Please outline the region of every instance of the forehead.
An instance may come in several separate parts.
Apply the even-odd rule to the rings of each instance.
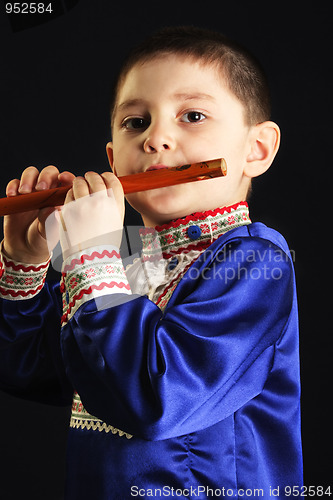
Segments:
[[[221,70],[216,64],[209,64],[197,59],[170,54],[165,56],[165,54],[147,61],[135,64],[126,75],[118,89],[117,104],[119,105],[123,100],[136,98],[148,93],[153,96],[157,92],[160,99],[170,94],[177,94],[186,93],[191,90],[197,94],[208,94],[206,90],[208,86],[211,94],[221,89],[226,87]]]

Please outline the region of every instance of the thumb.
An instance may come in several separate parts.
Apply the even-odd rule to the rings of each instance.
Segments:
[[[56,209],[50,207],[40,210],[38,218],[38,231],[43,238],[46,239],[48,248],[50,253],[52,252],[54,248],[57,244],[59,240],[59,221],[56,215]]]
[[[55,211],[55,207],[48,207],[40,210],[38,216],[38,230],[41,235],[45,240],[46,238],[45,224],[48,217]]]

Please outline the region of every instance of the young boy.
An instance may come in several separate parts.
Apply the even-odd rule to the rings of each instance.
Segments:
[[[276,231],[250,221],[246,199],[252,178],[267,171],[279,147],[280,130],[270,119],[267,85],[259,66],[247,52],[218,34],[194,28],[170,28],[157,33],[133,52],[124,65],[117,82],[112,110],[112,141],[106,146],[112,173],[89,172],[82,178],[49,166],[39,172],[33,166],[25,170],[20,179],[8,183],[7,196],[73,183],[66,199],[60,233],[65,259],[61,284],[44,282],[50,256],[45,236],[45,222],[50,209],[5,217],[2,251],[1,388],[13,394],[56,404],[67,404],[74,399],[69,435],[66,498],[120,499],[176,496],[180,498],[239,497],[288,497],[292,487],[302,485],[302,467],[299,401],[300,397],[297,307],[293,266],[285,240]],[[226,177],[131,194],[126,199],[141,214],[144,224],[142,262],[155,265],[156,249],[161,251],[158,267],[164,271],[154,277],[147,295],[139,295],[139,277],[129,282],[131,269],[126,276],[114,235],[124,217],[124,196],[118,176],[224,157],[229,169]]]

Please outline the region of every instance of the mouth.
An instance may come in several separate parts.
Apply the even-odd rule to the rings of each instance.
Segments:
[[[155,164],[157,165],[153,165],[149,167],[148,168],[146,171],[158,170],[170,168],[165,165],[161,164]]]

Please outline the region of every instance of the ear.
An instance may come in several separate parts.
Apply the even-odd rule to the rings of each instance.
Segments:
[[[272,163],[280,145],[280,130],[277,124],[271,121],[265,121],[253,127],[250,133],[250,152],[246,159],[246,164],[244,169],[244,173],[246,176],[251,178],[256,177],[266,172]]]
[[[106,146],[106,151],[111,169],[115,175],[117,175],[114,163],[113,146],[112,142],[108,142]]]

